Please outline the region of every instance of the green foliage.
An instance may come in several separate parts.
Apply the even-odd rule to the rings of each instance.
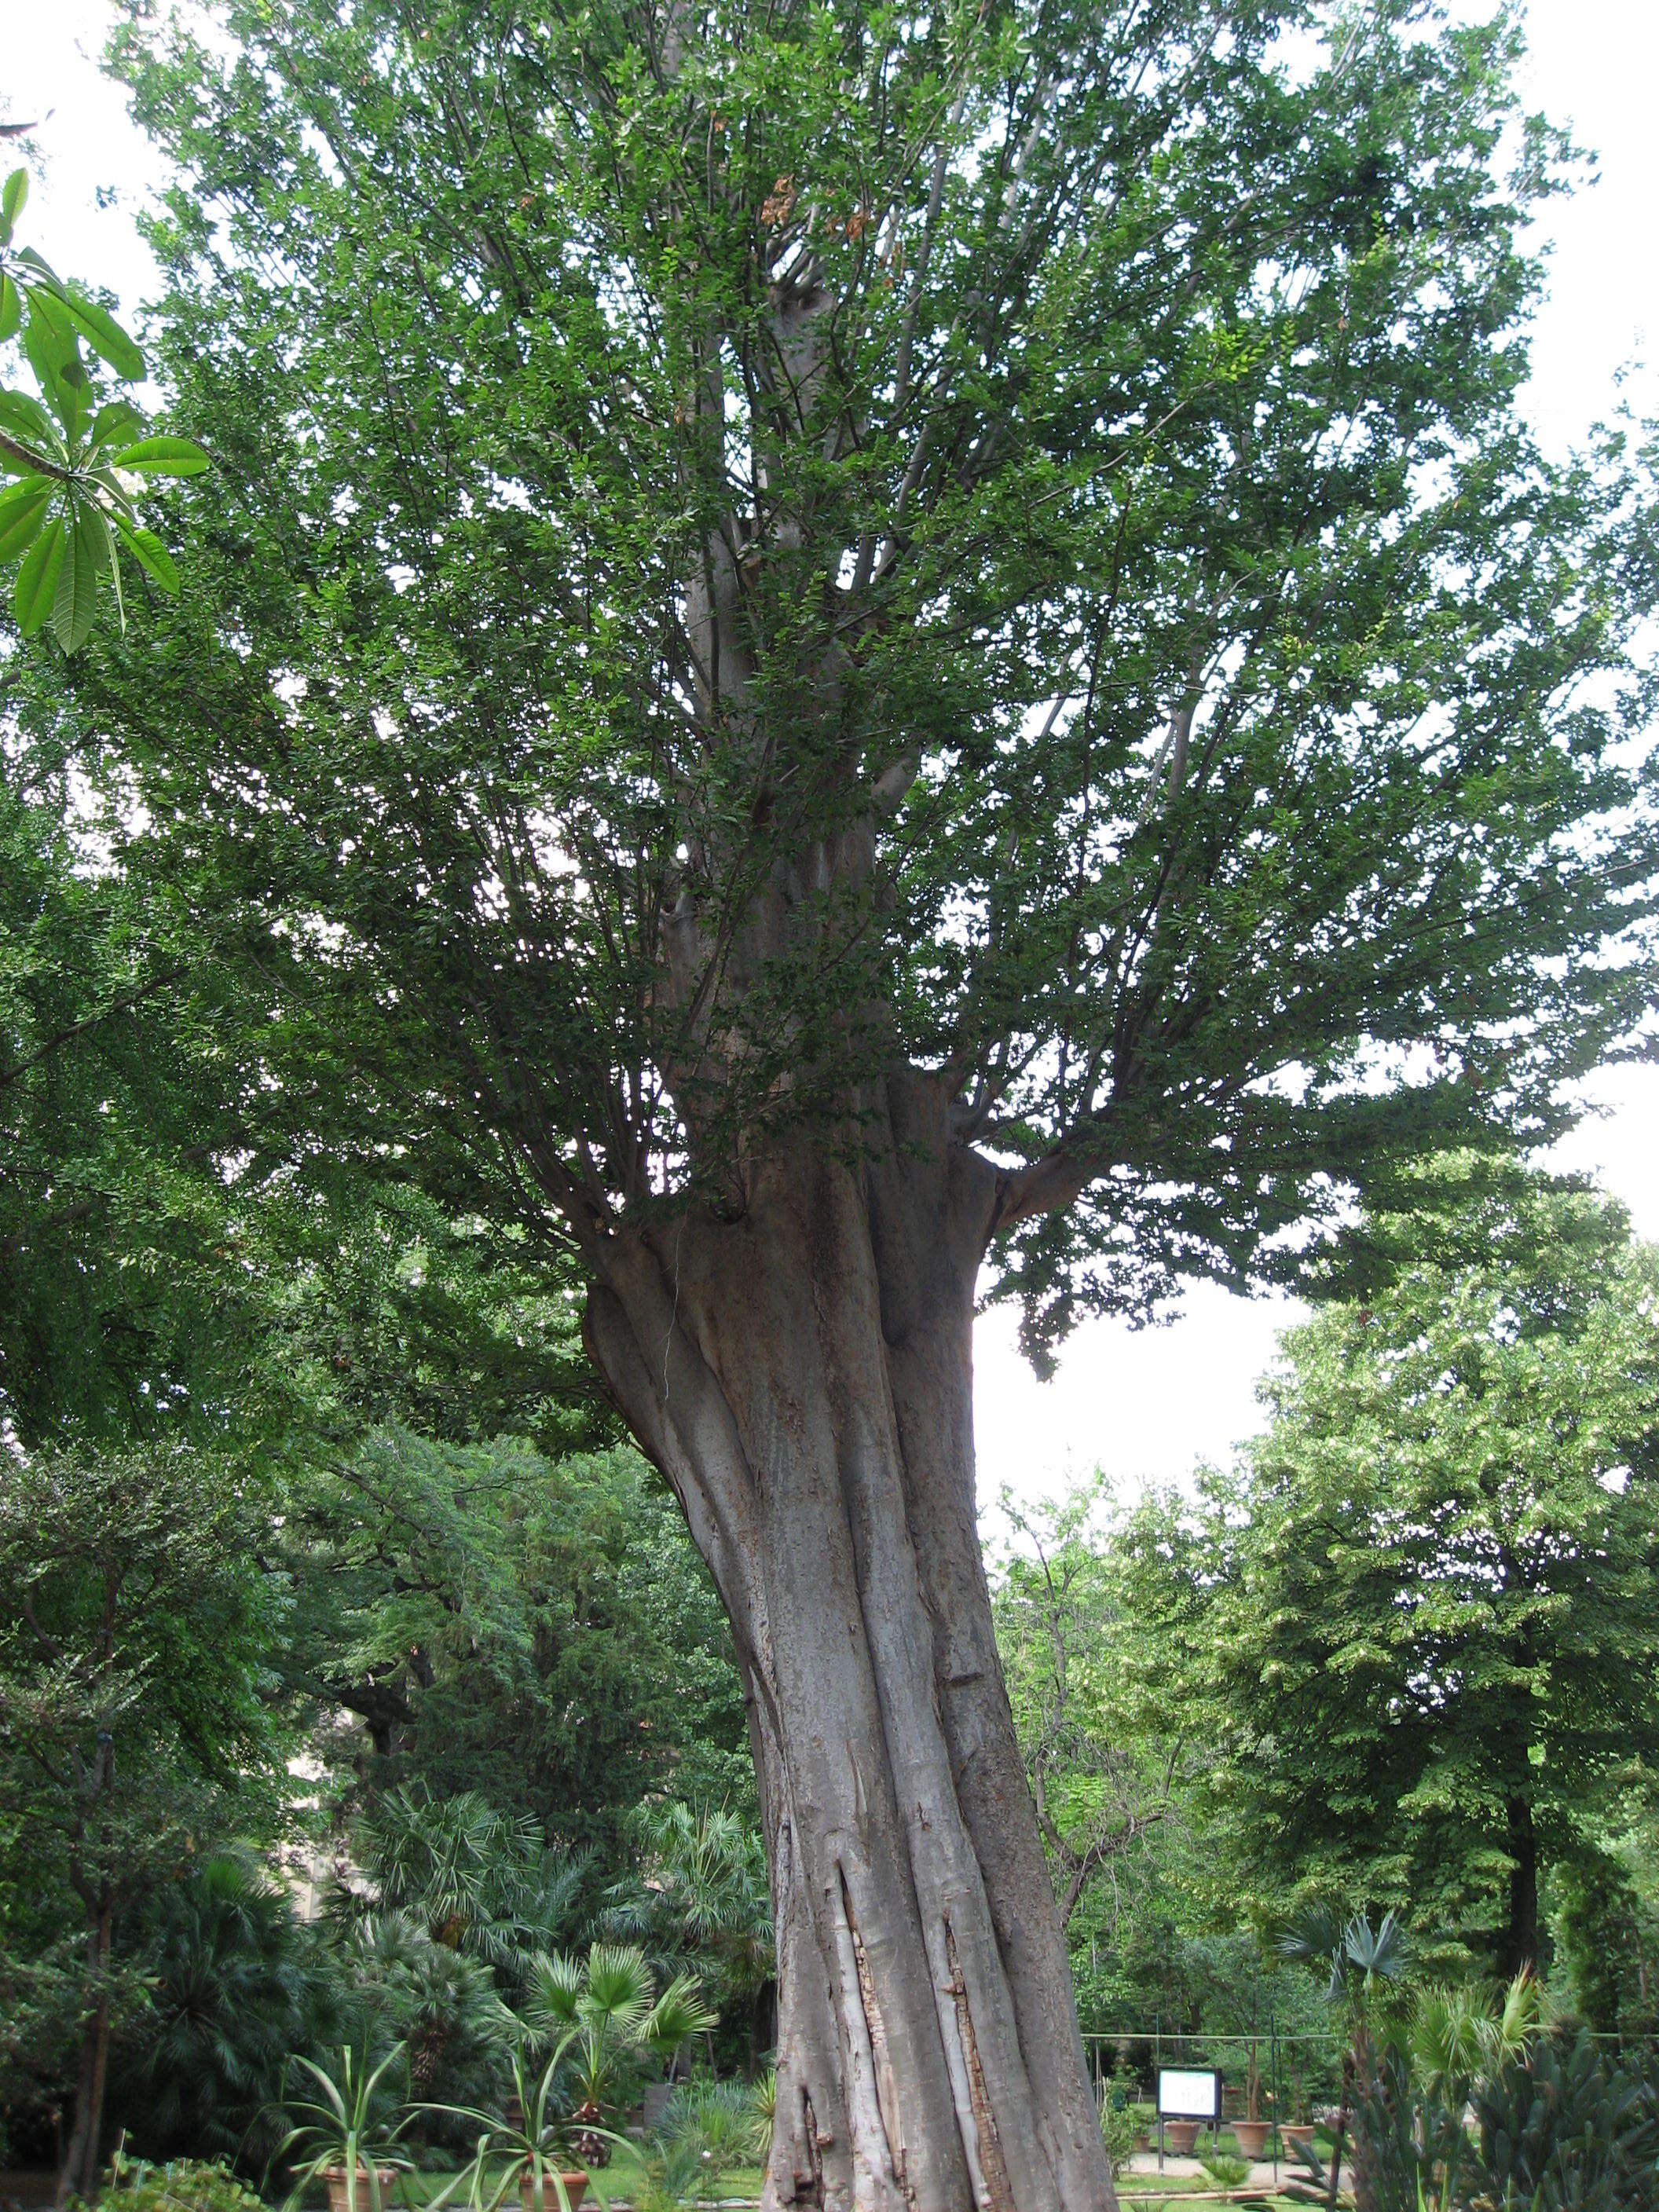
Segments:
[[[504,1816],[471,1791],[437,1802],[423,1786],[395,1790],[380,1797],[358,1831],[363,1870],[375,1884],[382,1906],[409,1916],[435,1945],[468,1953],[516,1980],[534,1953],[558,1939],[570,1914],[580,1873],[563,1855],[548,1850],[537,1824],[527,1816]]]
[[[765,2083],[697,2079],[675,2086],[657,2133],[656,2149],[666,2166],[695,2159],[694,2174],[703,2183],[717,2182],[738,2167],[763,2162],[769,2151],[772,2113],[764,2106]]]
[[[1631,1243],[1619,1212],[1569,1184],[1486,1170],[1464,1155],[1418,1170],[1412,1212],[1368,1217],[1355,1243],[1379,1283],[1363,1305],[1334,1305],[1285,1340],[1285,1367],[1268,1385],[1273,1422],[1235,1475],[1206,1477],[1196,1510],[1172,1499],[1137,1521],[1131,1590],[1165,1680],[1202,1709],[1201,1726],[1223,1754],[1210,1779],[1207,1808],[1241,1857],[1246,1886],[1267,1905],[1288,1892],[1362,1895],[1403,1907],[1454,1956],[1483,1952],[1506,1972],[1538,1952],[1538,1869],[1600,1850],[1605,1793],[1659,1750],[1659,1342],[1655,1254]]]
[[[1488,2065],[1470,2084],[1473,2130],[1465,2125],[1463,2101],[1415,2078],[1401,2050],[1387,2050],[1354,2104],[1354,2160],[1364,2197],[1379,2212],[1501,2212],[1523,2205],[1531,2212],[1636,2212],[1650,2204],[1659,2162],[1659,2087],[1637,2061],[1598,2051],[1588,2031],[1573,2036],[1528,2035],[1523,2056],[1512,2052]],[[1322,2186],[1326,2172],[1316,2154],[1304,2161]]]
[[[1109,2083],[1100,2112],[1103,2135],[1114,2176],[1121,2173],[1127,2166],[1133,2154],[1136,2136],[1143,2131],[1143,2122],[1127,2092],[1115,2080]]]
[[[295,1592],[295,1630],[283,1665],[295,1691],[359,1714],[370,1729],[372,1789],[399,1782],[441,1803],[471,1793],[514,1822],[531,1821],[590,1877],[592,1906],[637,1850],[629,1826],[647,1793],[666,1789],[745,1807],[752,1798],[741,1695],[724,1617],[675,1501],[633,1452],[568,1455],[555,1462],[513,1437],[481,1443],[439,1443],[402,1427],[380,1430],[295,1473],[282,1542]],[[544,1924],[534,1943],[563,1940],[561,1929]],[[536,1879],[556,1879],[550,1860]]]
[[[158,2166],[131,2158],[118,2148],[111,2167],[110,2187],[102,2200],[116,2212],[257,2212],[262,2203],[257,2193],[244,2185],[224,2162],[179,2158]]]
[[[149,477],[193,477],[210,467],[207,454],[191,440],[144,433],[143,416],[125,398],[102,398],[81,352],[82,343],[125,384],[142,381],[146,369],[141,351],[104,306],[61,282],[36,252],[15,246],[15,224],[27,199],[27,173],[20,167],[8,177],[0,197],[0,345],[17,342],[33,373],[40,398],[9,386],[0,388],[0,474],[21,479],[0,494],[0,568],[20,562],[12,601],[14,618],[26,637],[48,622],[64,653],[76,652],[91,631],[101,583],[112,585],[123,629],[125,625],[118,555],[124,550],[169,595],[179,592],[178,572],[162,541],[141,523],[135,501]]]
[[[515,2023],[482,1962],[434,1941],[422,1928],[396,1911],[366,1913],[351,1924],[331,1963],[337,1977],[336,2008],[354,2029],[354,2041],[365,2054],[378,2055],[394,2045],[405,2051],[410,2093],[423,2098],[481,2100],[496,2092],[503,2083]]]
[[[1204,2171],[1219,2189],[1227,2190],[1237,2188],[1249,2178],[1249,2162],[1237,2155],[1212,2150],[1199,2161]]]
[[[1651,598],[1648,463],[1620,434],[1559,469],[1537,453],[1514,406],[1538,276],[1519,244],[1538,200],[1565,180],[1563,145],[1515,104],[1516,26],[1437,26],[1397,0],[1285,43],[1302,5],[1167,6],[886,14],[721,2],[664,70],[659,12],[621,1],[532,23],[498,0],[410,23],[388,1],[233,5],[210,47],[161,18],[122,31],[117,63],[182,181],[151,233],[166,274],[153,350],[223,471],[178,612],[145,611],[143,664],[22,672],[18,712],[143,794],[118,840],[125,866],[175,886],[264,978],[270,1034],[235,1050],[252,1110],[307,1111],[319,1144],[403,1146],[431,1187],[546,1255],[695,1192],[728,1202],[736,1163],[784,1126],[845,1124],[848,1094],[896,1057],[949,1072],[961,1134],[1013,1164],[1001,1258],[1039,1349],[1081,1303],[1149,1310],[1182,1271],[1308,1275],[1318,1245],[1273,1234],[1357,1187],[1378,1201],[1428,1142],[1546,1137],[1567,1114],[1561,1082],[1627,1034],[1645,1004],[1653,812],[1618,745],[1646,710],[1630,642]],[[1511,128],[1525,150],[1510,185],[1492,167]]]
[[[728,1807],[697,1808],[677,1798],[641,1803],[632,1826],[639,1855],[628,1876],[611,1891],[606,1927],[643,1943],[664,1964],[693,1966],[712,1999],[721,2005],[755,1998],[770,1981],[775,1969],[775,1941],[764,1848],[759,1832]]]
[[[543,1954],[532,1963],[520,2008],[526,2027],[539,2048],[550,2048],[589,2124],[627,2101],[641,2076],[644,2061],[665,2059],[691,2038],[712,2030],[718,2016],[703,2002],[696,1977],[678,1973],[659,1990],[641,1951],[635,1946],[595,1942],[585,1960],[558,1953]]]
[[[73,1987],[72,2025],[106,2046],[112,2019],[131,2014],[143,1996],[112,1945],[117,1922],[137,1900],[190,1873],[196,1837],[225,1833],[245,1814],[258,1827],[271,1813],[283,1739],[260,1694],[263,1663],[280,1613],[277,1592],[257,1564],[258,1515],[245,1478],[233,1463],[176,1442],[151,1446],[36,1452],[9,1464],[0,1498],[0,1892],[16,1882],[46,1905],[35,1936],[47,1960],[70,1928],[84,1932],[79,1956],[58,1955],[55,1971]]]
[[[310,2048],[326,1994],[325,1963],[302,1936],[286,1896],[246,1856],[221,1855],[198,1864],[188,1877],[163,1889],[137,1940],[149,2001],[118,2050],[112,2103],[135,2149],[148,2158],[208,2154],[258,2170],[275,2147],[271,2118],[290,2052]]]
[[[1006,1490],[1000,1508],[1015,1538],[998,1562],[992,1601],[1012,1713],[1065,1924],[1069,1926],[1091,1884],[1109,1867],[1117,1898],[1164,1823],[1180,1820],[1182,1790],[1194,1766],[1194,1747],[1183,1738],[1183,1719],[1148,1693],[1133,1630],[1115,1587],[1118,1568],[1112,1522],[1101,1517],[1105,1486],[1098,1479],[1060,1504],[1023,1509]]]
[[[413,2115],[407,2112],[394,2121],[404,2057],[404,2046],[396,2044],[371,2068],[368,2054],[348,2045],[340,2046],[331,2066],[324,2067],[301,2053],[295,2057],[290,2075],[296,2087],[285,2088],[283,2111],[291,2124],[276,2152],[295,2177],[290,2203],[296,2203],[304,2186],[334,2168],[344,2172],[348,2212],[356,2212],[366,2199],[371,2212],[382,2212],[381,2172],[406,2171],[412,2163],[399,2144]]]
[[[1534,2044],[1526,2066],[1506,2068],[1475,2095],[1474,2111],[1483,2193],[1494,2204],[1523,2203],[1540,2212],[1640,2212],[1651,2204],[1659,2167],[1659,2082],[1633,2063],[1601,2053],[1586,2031],[1567,2043],[1544,2037]]]

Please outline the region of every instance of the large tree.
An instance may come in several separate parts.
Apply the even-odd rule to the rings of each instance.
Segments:
[[[1151,1502],[1134,1523],[1127,1583],[1142,1631],[1223,1751],[1208,1782],[1239,1886],[1269,1905],[1297,1889],[1405,1910],[1425,1944],[1460,1945],[1502,1976],[1540,1964],[1540,1879],[1553,1869],[1570,1918],[1585,1886],[1600,1894],[1607,1957],[1640,1946],[1630,1877],[1608,1843],[1622,1793],[1638,1802],[1659,1759],[1659,1252],[1630,1242],[1623,1215],[1583,1192],[1518,1175],[1488,1176],[1467,1157],[1425,1166],[1410,1212],[1367,1219],[1361,1242],[1393,1279],[1291,1331],[1268,1394],[1273,1421],[1236,1472],[1208,1476],[1197,1499]]]
[[[616,0],[528,11],[514,0],[232,0],[211,47],[140,18],[120,60],[180,179],[153,232],[168,286],[146,338],[218,471],[199,498],[181,610],[140,609],[138,649],[8,664],[21,715],[55,715],[128,779],[123,864],[189,888],[226,967],[252,966],[270,1022],[224,1059],[246,1111],[411,1164],[538,1251],[580,1259],[588,1348],[633,1433],[678,1493],[732,1621],[767,1833],[780,1955],[779,2107],[766,2202],[1053,2212],[1111,2202],[1060,1936],[998,1663],[975,1522],[970,1323],[983,1273],[1024,1304],[1039,1351],[1080,1303],[1146,1310],[1183,1270],[1295,1272],[1309,1247],[1279,1232],[1452,1130],[1488,1143],[1558,1126],[1561,1084],[1632,1023],[1649,970],[1593,957],[1609,929],[1639,923],[1654,842],[1616,748],[1632,699],[1626,648],[1649,578],[1648,481],[1613,444],[1584,466],[1547,467],[1515,409],[1537,276],[1516,240],[1562,150],[1514,107],[1515,27],[1447,28],[1412,0],[1333,10],[1293,0],[1007,0],[912,11],[842,0]]]

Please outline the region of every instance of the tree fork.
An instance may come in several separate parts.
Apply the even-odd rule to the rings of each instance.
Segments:
[[[862,1162],[803,1144],[753,1171],[746,1210],[734,1221],[695,1210],[607,1251],[587,1312],[588,1346],[640,1443],[676,1490],[730,1615],[743,1672],[768,1844],[780,1957],[778,2115],[766,2203],[817,2203],[855,2212],[1051,2212],[1113,2205],[1111,2183],[1086,2076],[1066,1956],[1001,1680],[974,1512],[971,1395],[972,1291],[992,1215],[995,1171],[951,1141],[937,1086],[907,1074],[887,1085],[888,1141]]]

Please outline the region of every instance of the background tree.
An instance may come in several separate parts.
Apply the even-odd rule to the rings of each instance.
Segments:
[[[987,1255],[1041,1348],[1080,1302],[1146,1310],[1182,1271],[1297,1273],[1317,1246],[1270,1233],[1390,1178],[1435,1137],[1545,1138],[1565,1115],[1560,1085],[1629,1029],[1650,986],[1640,939],[1654,828],[1614,746],[1640,700],[1626,643],[1650,596],[1650,494],[1626,447],[1552,469],[1515,413],[1535,276],[1516,241],[1561,149],[1514,110],[1515,27],[1428,25],[1413,0],[1364,11],[1188,0],[1068,11],[1038,0],[898,15],[849,5],[601,6],[530,21],[511,6],[232,5],[214,51],[142,21],[120,47],[137,106],[187,179],[152,233],[167,275],[155,351],[222,468],[179,616],[145,623],[144,658],[14,656],[7,696],[30,726],[99,735],[93,771],[135,778],[122,866],[186,889],[228,973],[257,970],[268,1019],[223,1047],[245,1112],[311,1129],[310,1146],[400,1154],[469,1210],[582,1266],[588,1346],[629,1427],[679,1495],[732,1620],[769,1845],[781,1962],[780,2094],[767,2195],[863,2207],[1101,2206],[1111,2193],[974,1537],[970,1318]],[[1510,125],[1522,155],[1512,188],[1492,167]],[[1613,927],[1638,933],[1626,963],[1595,957]]]
[[[233,1468],[222,1463],[210,1474],[186,1444],[167,1443],[117,1451],[40,1454],[11,1466],[0,1492],[0,1805],[21,1820],[36,1874],[78,1900],[82,1939],[76,2108],[58,2195],[95,2196],[113,2022],[116,1923],[140,1896],[185,1871],[198,1833],[222,1832],[234,1819],[226,1801],[258,1796],[274,1747],[269,1717],[257,1697],[258,1669],[270,1639],[274,1591],[250,1560],[250,1514]]]
[[[1652,1249],[1632,1245],[1620,1211],[1574,1188],[1514,1172],[1493,1176],[1464,1155],[1420,1169],[1410,1212],[1374,1215],[1359,1232],[1368,1268],[1392,1276],[1359,1303],[1333,1305],[1285,1339],[1285,1367],[1267,1387],[1273,1421],[1233,1476],[1207,1477],[1195,1510],[1173,1499],[1147,1508],[1138,1525],[1148,1622],[1202,1704],[1224,1757],[1212,1781],[1249,1884],[1265,1893],[1361,1896],[1408,1911],[1426,1939],[1459,1940],[1506,1974],[1540,1957],[1540,1874],[1602,1863],[1601,1793],[1651,1776],[1659,1749],[1659,1339],[1654,1328],[1659,1271]]]
[[[1098,1479],[1060,1504],[1024,1510],[1005,1490],[1000,1510],[1014,1534],[994,1584],[994,1609],[1012,1714],[1053,1873],[1062,1929],[1067,1929],[1092,1878],[1135,1853],[1154,1830],[1179,1812],[1179,1787],[1189,1781],[1195,1748],[1184,1737],[1180,1715],[1158,1710],[1140,1685],[1133,1648],[1136,1632],[1115,1590],[1116,1559],[1109,1534],[1100,1527],[1103,1486]]]

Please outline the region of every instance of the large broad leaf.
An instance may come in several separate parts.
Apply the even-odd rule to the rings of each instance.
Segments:
[[[47,411],[33,398],[19,392],[0,392],[0,432],[52,461],[65,459],[62,441]],[[28,464],[11,455],[0,455],[0,465],[13,472]]]
[[[118,399],[108,402],[99,408],[92,424],[90,443],[95,450],[119,437],[131,438],[143,428],[143,416],[131,402]]]
[[[80,360],[74,327],[40,309],[44,295],[38,289],[29,288],[27,294],[30,313],[23,331],[23,347],[49,405],[71,440],[77,435],[89,414],[91,393],[86,371]]]
[[[62,311],[95,352],[125,380],[137,381],[144,375],[144,360],[139,347],[108,313],[97,303],[65,289],[58,297]]]
[[[68,524],[62,517],[55,519],[31,548],[20,570],[13,596],[14,614],[22,635],[30,635],[41,626],[55,601],[69,536]]]
[[[150,474],[189,477],[204,472],[211,466],[208,454],[191,440],[158,434],[141,440],[113,456],[113,465]]]
[[[171,596],[177,596],[179,587],[179,573],[163,543],[151,531],[130,526],[117,516],[114,524],[121,541],[158,585]]]
[[[42,526],[52,495],[52,486],[34,477],[12,487],[0,496],[0,563],[9,563],[25,551]]]
[[[15,336],[21,324],[21,299],[17,287],[9,276],[0,273],[0,343],[4,343]]]
[[[100,573],[112,556],[106,525],[95,509],[82,502],[77,507],[68,553],[63,562],[52,606],[52,625],[65,653],[76,652],[89,633],[95,616]]]
[[[27,191],[27,172],[20,167],[9,175],[0,193],[0,244],[9,245],[17,216],[26,203]]]

